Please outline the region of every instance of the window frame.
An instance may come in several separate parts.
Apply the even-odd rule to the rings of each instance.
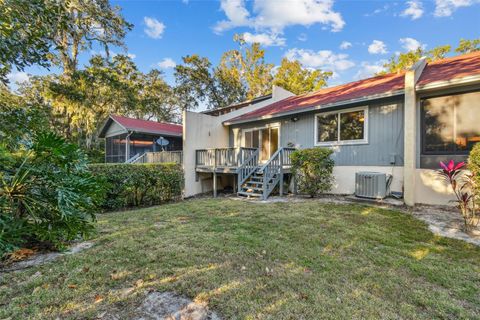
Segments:
[[[314,146],[334,146],[353,145],[357,145],[368,144],[368,138],[369,106],[363,106],[362,107],[358,107],[340,110],[335,111],[325,112],[315,114],[314,121]],[[363,111],[364,113],[364,139],[346,140],[341,140],[341,133],[340,129],[341,123],[341,114],[350,113],[350,112]],[[322,142],[318,141],[318,117],[332,114],[336,114],[337,118],[337,141],[328,141]]]
[[[425,117],[426,113],[424,104],[425,100],[442,97],[461,95],[471,93],[480,92],[477,90],[471,90],[464,92],[460,92],[448,94],[435,95],[431,96],[425,96],[420,98],[420,136],[421,146],[420,151],[421,155],[430,156],[440,155],[438,156],[447,155],[453,155],[464,156],[469,154],[470,152],[469,150],[461,151],[456,150],[450,151],[426,151],[426,126]],[[453,120],[454,131],[453,133],[455,138],[457,134],[456,131],[456,117]],[[456,116],[456,110],[454,110],[454,115]]]

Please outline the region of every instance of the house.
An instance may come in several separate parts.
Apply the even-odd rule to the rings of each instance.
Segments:
[[[182,126],[175,124],[157,122],[131,118],[111,114],[100,129],[99,138],[105,138],[105,163],[132,162],[181,162],[182,138]]]
[[[189,196],[230,185],[240,193],[251,193],[258,189],[258,194],[264,197],[289,174],[288,154],[293,148],[306,148],[321,146],[333,149],[335,186],[331,192],[341,194],[353,194],[355,187],[355,172],[370,171],[387,173],[393,176],[391,190],[403,193],[405,203],[410,206],[417,203],[434,204],[447,204],[451,198],[451,190],[434,174],[439,162],[451,159],[458,161],[466,159],[473,144],[480,141],[480,51],[428,63],[423,59],[406,72],[378,76],[295,96],[279,88],[274,88],[272,97],[222,114],[212,114],[185,112],[183,116],[183,130],[186,187],[184,195]]]

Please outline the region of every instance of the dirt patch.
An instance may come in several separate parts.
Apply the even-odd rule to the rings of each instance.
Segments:
[[[33,254],[28,258],[24,260],[8,264],[4,268],[0,269],[0,273],[3,272],[9,272],[22,270],[27,268],[44,264],[55,260],[64,255],[75,254],[89,248],[93,246],[94,242],[83,242],[72,245],[67,251],[63,252],[54,252]]]
[[[141,320],[221,320],[221,318],[214,312],[209,309],[206,303],[198,303],[191,300],[184,296],[171,292],[158,292],[154,291],[149,293],[138,308],[135,310],[134,315],[129,316],[130,319]],[[119,315],[109,314],[101,315],[101,319],[110,320],[123,319],[123,317]]]

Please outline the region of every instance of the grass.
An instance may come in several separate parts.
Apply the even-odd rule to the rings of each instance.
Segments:
[[[206,303],[226,319],[434,319],[480,318],[480,248],[460,241],[433,236],[423,223],[404,213],[360,205],[333,205],[316,202],[258,204],[232,200],[203,199],[139,210],[106,214],[99,217],[96,244],[93,248],[75,255],[65,256],[56,262],[16,273],[4,274],[0,280],[0,318],[24,319],[73,318],[94,318],[106,312],[129,318],[149,290],[174,291]]]

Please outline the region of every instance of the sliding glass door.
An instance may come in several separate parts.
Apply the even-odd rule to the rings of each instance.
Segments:
[[[270,127],[266,128],[249,130],[244,131],[244,147],[260,148],[260,161],[264,162],[268,160],[278,149],[279,145],[279,127]]]

